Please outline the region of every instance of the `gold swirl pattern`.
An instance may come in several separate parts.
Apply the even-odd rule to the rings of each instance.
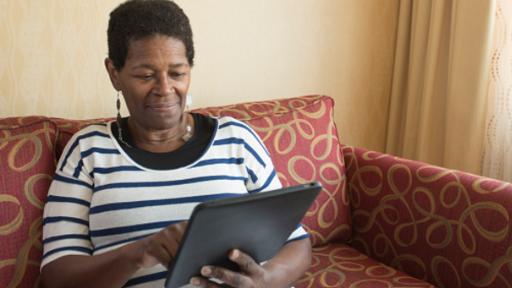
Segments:
[[[37,287],[42,250],[41,232],[42,228],[42,211],[43,205],[55,167],[55,158],[54,149],[57,138],[57,132],[55,124],[41,117],[8,118],[12,126],[0,130],[1,140],[0,159],[7,161],[0,161],[0,206],[2,206],[2,226],[0,226],[0,268],[1,272],[0,287]]]
[[[371,277],[382,278],[388,278],[395,275],[396,271],[393,269],[384,265],[377,265],[375,266],[369,267],[365,269],[366,276],[367,275]]]
[[[389,288],[393,287],[392,284],[387,281],[378,279],[364,279],[353,282],[349,287],[350,288],[370,287],[376,287]]]
[[[7,130],[0,130],[0,150],[1,150],[6,147],[8,143],[7,141],[3,141],[3,139],[7,139],[11,136],[9,131]]]
[[[12,149],[8,155],[8,163],[11,169],[18,172],[22,172],[32,168],[40,159],[42,152],[42,144],[40,139],[35,136],[31,136],[31,137],[23,139],[17,143],[15,145]],[[26,163],[17,167],[16,162],[16,155],[22,153],[17,153],[29,142],[33,143],[34,149],[35,147],[32,159]],[[23,155],[27,155],[24,152]]]
[[[347,187],[353,211],[353,239],[352,244],[379,260],[405,272],[418,279],[423,279],[440,287],[512,287],[512,247],[511,227],[512,199],[512,184],[457,171],[442,168],[346,145],[343,149],[346,166]],[[507,249],[507,254],[499,253]],[[490,247],[482,249],[476,247]]]
[[[449,269],[448,273],[450,274],[450,277],[454,277],[454,280],[452,280],[452,283],[456,285],[452,287],[462,287],[461,285],[461,281],[459,277],[458,272],[453,263],[444,257],[440,256],[434,256],[431,262],[431,269],[433,273],[434,279],[437,284],[442,287],[444,282],[441,278],[441,271],[445,272],[448,268]],[[442,268],[441,265],[445,265]],[[446,275],[446,273],[442,274]]]
[[[317,160],[324,160],[329,157],[333,150],[333,146],[338,146],[335,144],[339,143],[337,137],[331,133],[327,133],[318,136],[312,141],[310,149],[310,154],[314,156]],[[335,128],[331,122],[329,125],[330,126],[329,131],[335,131]],[[319,155],[315,153],[319,149]],[[324,146],[322,143],[325,143],[325,149]]]
[[[29,254],[30,250],[34,248],[34,244],[41,241],[40,240],[42,232],[42,218],[38,218],[30,225],[29,234],[29,239],[25,242],[21,248],[18,253],[15,269],[14,276],[11,281],[7,287],[18,287],[22,281],[27,269],[29,260]],[[41,249],[37,252],[42,253]],[[41,265],[37,262],[37,266]]]
[[[440,169],[437,167],[428,165],[424,165],[424,166],[419,167],[416,172],[416,175],[419,180],[424,183],[429,183],[437,181],[447,176],[452,176],[457,177],[457,176],[454,172],[454,171],[446,169]],[[434,173],[431,176],[430,173]]]
[[[327,96],[313,96],[238,104],[221,107],[211,107],[193,111],[214,116],[231,116],[246,122],[257,132],[271,154],[280,180],[285,186],[314,181],[320,181],[324,189],[306,214],[303,222],[304,226],[310,233],[314,246],[324,244],[334,239],[347,240],[350,234],[350,219],[349,202],[345,187],[345,173],[344,160],[333,119],[333,100]]]
[[[472,188],[476,191],[475,192],[482,194],[495,193],[505,190],[510,187],[511,184],[506,182],[498,182],[498,184],[495,180],[483,177],[482,177],[473,182]],[[483,186],[487,186],[485,185],[496,186],[490,189],[491,190],[483,188]]]
[[[43,201],[37,197],[34,193],[35,193],[34,185],[38,182],[42,180],[47,180],[46,185],[46,187],[49,187],[49,184],[52,179],[51,175],[45,174],[36,174],[31,176],[26,180],[26,181],[24,185],[24,194],[27,200],[35,207],[39,209],[43,209],[44,205]]]
[[[19,229],[23,221],[23,209],[19,200],[15,197],[11,195],[5,194],[0,194],[0,204],[3,203],[14,203],[18,208],[19,206],[18,212],[16,215],[11,221],[6,224],[0,226],[0,235],[8,235],[15,232],[15,231]],[[3,220],[5,220],[7,215],[3,215]]]
[[[371,196],[374,196],[381,192],[382,187],[381,180],[382,182],[383,175],[382,171],[376,167],[366,166],[368,167],[363,167],[357,171],[355,177],[359,179],[360,181],[360,188],[367,194]],[[368,177],[370,173],[371,174],[377,175],[378,180],[379,178],[378,184],[374,187],[372,187],[364,182],[362,179]]]
[[[316,172],[316,168],[314,164],[310,159],[306,157],[301,155],[297,155],[290,158],[288,165],[288,169],[290,176],[295,182],[300,183],[306,183],[311,182],[317,179]],[[311,175],[307,175],[303,172],[307,172]],[[301,172],[303,175],[299,175]],[[308,167],[305,169],[303,168]]]
[[[322,246],[313,248],[311,268],[306,273],[294,286],[300,288],[335,287],[434,287],[430,284],[409,276],[393,268],[378,262],[368,257],[357,250],[345,244],[337,243],[333,243]]]

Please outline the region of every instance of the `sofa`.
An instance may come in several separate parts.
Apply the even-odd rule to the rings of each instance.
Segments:
[[[302,278],[295,283],[297,287],[512,287],[512,184],[343,144],[333,120],[334,102],[329,96],[311,95],[292,98],[196,109],[195,112],[216,116],[229,115],[246,122],[259,134],[270,152],[280,179],[285,186],[317,180],[323,185],[323,189],[303,219],[302,224],[310,233],[313,255],[311,266]],[[37,287],[42,250],[42,211],[57,160],[70,137],[81,128],[92,123],[108,121],[109,119],[74,120],[39,116],[0,118],[0,287]]]

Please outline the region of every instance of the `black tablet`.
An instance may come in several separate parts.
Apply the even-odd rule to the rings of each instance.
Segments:
[[[200,269],[205,265],[212,265],[225,267],[232,270],[238,271],[237,265],[228,259],[228,252],[235,248],[249,254],[259,263],[267,260],[273,257],[285,243],[291,234],[297,227],[321,189],[321,185],[315,182],[308,184],[279,189],[273,191],[250,194],[237,197],[204,202],[195,207],[175,258],[170,265],[165,287],[170,288],[180,287],[189,283],[189,279],[200,274]]]

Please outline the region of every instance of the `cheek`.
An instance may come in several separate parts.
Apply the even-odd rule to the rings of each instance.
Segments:
[[[176,88],[181,92],[187,93],[190,83],[190,77],[188,77],[178,82],[175,85]]]
[[[140,87],[134,87],[128,88],[127,86],[127,89],[123,90],[123,93],[127,106],[134,108],[139,106],[144,102],[144,98],[146,94],[143,89],[140,89]]]
[[[135,81],[132,81],[125,83],[123,91],[124,92],[131,97],[140,97],[146,94],[151,88],[151,86],[143,83],[140,83]]]

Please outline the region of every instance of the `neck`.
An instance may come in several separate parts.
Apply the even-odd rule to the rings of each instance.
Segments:
[[[130,130],[134,144],[139,148],[150,152],[161,153],[170,152],[175,150],[182,146],[191,136],[194,121],[192,116],[187,113],[182,117],[182,121],[177,125],[168,129],[160,130],[149,129],[141,125],[131,118],[128,118],[128,126]],[[190,131],[188,131],[187,127],[190,127]]]

